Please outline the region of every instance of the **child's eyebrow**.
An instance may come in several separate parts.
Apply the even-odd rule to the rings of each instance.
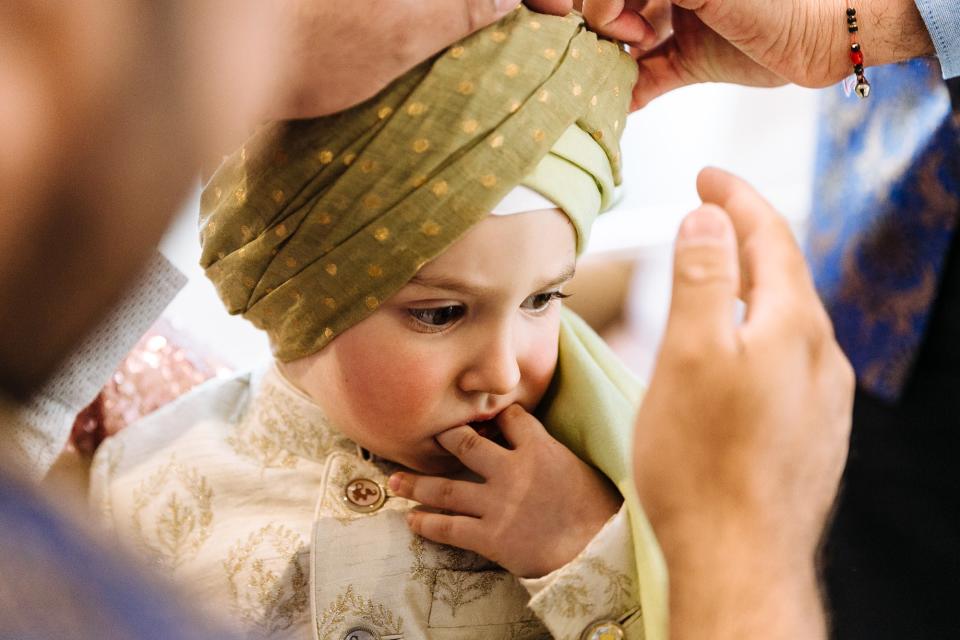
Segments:
[[[476,297],[482,297],[490,295],[495,291],[491,288],[485,287],[444,276],[432,276],[417,274],[411,279],[410,283],[431,288],[457,292]],[[571,262],[565,266],[557,275],[536,288],[543,289],[562,284],[573,278],[575,271],[575,263]]]

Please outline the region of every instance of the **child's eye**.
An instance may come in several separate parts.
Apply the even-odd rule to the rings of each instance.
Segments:
[[[428,308],[409,308],[408,312],[417,324],[419,329],[430,331],[438,331],[443,330],[457,321],[464,316],[466,309],[463,305],[447,305],[447,306]]]
[[[541,312],[545,310],[553,300],[563,299],[570,296],[565,294],[557,290],[536,294],[529,297],[522,303],[521,308],[536,312]]]

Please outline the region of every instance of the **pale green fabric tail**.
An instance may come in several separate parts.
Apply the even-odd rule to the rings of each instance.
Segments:
[[[562,316],[557,370],[551,387],[540,408],[539,416],[554,436],[582,459],[594,465],[615,483],[628,504],[638,574],[646,640],[667,640],[667,570],[660,548],[636,494],[632,470],[632,438],[635,415],[643,393],[643,386],[593,330],[571,311],[565,309]]]

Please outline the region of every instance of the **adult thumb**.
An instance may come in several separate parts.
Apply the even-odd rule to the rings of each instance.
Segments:
[[[735,338],[735,312],[740,276],[736,237],[732,223],[724,210],[714,204],[705,204],[688,215],[681,226],[675,246],[673,284],[671,306],[664,341],[668,342],[679,341],[694,348],[707,345],[730,344]]]

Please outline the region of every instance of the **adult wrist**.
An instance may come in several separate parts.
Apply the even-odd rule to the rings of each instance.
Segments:
[[[868,67],[872,66],[900,62],[915,58],[934,55],[935,49],[929,31],[914,0],[859,0],[852,4],[857,10],[859,26],[859,39],[862,45]],[[838,7],[837,21],[846,32],[845,17],[842,12],[843,7]],[[840,39],[843,44],[847,43],[845,36]]]
[[[691,521],[680,530],[673,527],[657,531],[669,569],[671,637],[676,639],[708,637],[714,640],[748,637],[795,638],[799,629],[803,638],[821,638],[826,636],[826,625],[815,561],[815,545],[808,541],[788,540],[754,531],[752,527],[728,526],[717,527],[705,522],[695,523]]]

